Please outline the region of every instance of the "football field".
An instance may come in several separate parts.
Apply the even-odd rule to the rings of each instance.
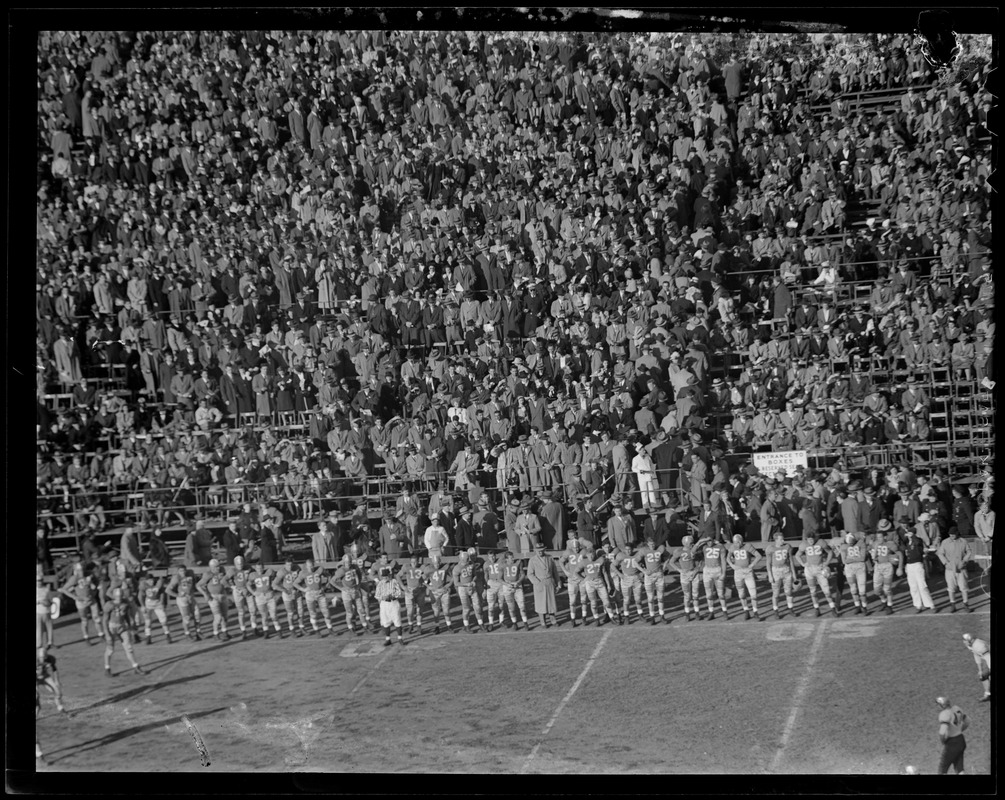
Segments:
[[[991,770],[991,707],[981,703],[976,667],[960,636],[966,631],[988,639],[991,607],[978,588],[974,614],[947,613],[944,588],[935,595],[941,613],[915,615],[901,582],[895,615],[852,615],[847,599],[841,616],[814,617],[804,593],[793,617],[744,622],[734,596],[730,620],[688,622],[682,619],[679,588],[669,595],[670,623],[541,628],[432,635],[427,617],[426,633],[385,649],[382,635],[337,636],[164,643],[161,636],[134,649],[149,676],[132,674],[119,645],[113,658],[114,678],[102,675],[102,646],[82,642],[75,613],[58,620],[56,652],[69,715],[60,715],[47,694],[35,728],[49,763],[41,771],[337,772],[675,774],[891,774],[913,764],[923,774],[935,773],[939,754],[934,697],[945,694],[971,715],[966,761],[968,773],[988,775]],[[209,764],[205,769],[183,714],[204,739]]]

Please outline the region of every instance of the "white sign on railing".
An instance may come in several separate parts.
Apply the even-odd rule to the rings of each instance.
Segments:
[[[792,450],[790,451],[764,452],[753,454],[753,465],[765,476],[772,476],[779,470],[784,470],[788,478],[794,476],[797,465],[805,469],[808,465],[806,450]]]

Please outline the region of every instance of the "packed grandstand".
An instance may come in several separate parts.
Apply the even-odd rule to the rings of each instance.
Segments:
[[[443,553],[563,551],[572,538],[599,549],[623,535],[675,549],[686,535],[726,541],[874,533],[885,519],[903,536],[917,529],[934,545],[954,527],[979,548],[993,533],[994,338],[988,66],[975,57],[990,37],[960,36],[958,59],[977,65],[965,73],[929,62],[918,40],[896,35],[606,35],[375,31],[187,32],[41,33],[38,52],[37,311],[37,527],[39,563],[50,576],[78,558],[94,567],[134,546],[145,568],[205,567],[213,557],[279,565],[328,527],[334,562],[355,542],[395,558],[429,554],[429,529],[445,530]]]

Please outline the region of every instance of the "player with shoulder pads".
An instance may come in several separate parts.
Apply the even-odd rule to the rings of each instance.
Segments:
[[[321,635],[317,619],[317,614],[319,607],[329,635],[333,634],[333,629],[328,600],[324,590],[327,583],[323,567],[316,567],[313,559],[307,559],[294,586],[303,594],[313,633]]]
[[[286,613],[286,618],[290,634],[294,634],[298,637],[303,637],[305,628],[304,618],[303,596],[296,588],[296,584],[299,579],[299,570],[294,565],[293,559],[287,556],[282,567],[277,571],[273,580],[272,588],[280,593]],[[294,623],[294,613],[296,616],[299,627],[295,628]]]
[[[483,572],[487,587],[486,589],[487,631],[492,632],[494,628],[493,612],[497,603],[499,607],[499,623],[503,625],[503,602],[502,598],[503,582],[503,567],[501,554],[489,551],[486,556]]]
[[[107,676],[112,678],[111,663],[111,657],[114,651],[114,644],[116,639],[121,640],[125,652],[136,673],[144,675],[148,673],[138,663],[134,656],[132,635],[135,625],[132,610],[125,601],[124,591],[120,586],[111,590],[110,602],[106,604],[104,615],[104,625],[106,645],[104,656],[104,669]]]
[[[530,630],[526,611],[523,585],[524,575],[522,563],[511,551],[505,551],[502,556],[503,574],[503,584],[502,591],[514,629],[520,629],[515,610],[519,609],[521,620],[524,626],[524,630]],[[502,612],[500,608],[500,618],[502,621]]]
[[[169,597],[174,599],[180,615],[184,634],[192,640],[197,641],[201,640],[200,627],[200,612],[196,594],[196,579],[186,567],[179,567],[166,586],[166,592]]]
[[[456,587],[461,603],[462,615],[462,624],[465,631],[472,633],[476,632],[468,623],[468,616],[473,607],[478,629],[484,627],[481,611],[480,584],[482,576],[482,566],[475,556],[474,547],[460,553],[458,562],[452,572],[453,582]]]
[[[699,612],[700,590],[701,576],[695,554],[695,544],[691,535],[685,535],[682,539],[681,549],[672,555],[668,564],[668,568],[677,570],[683,595],[683,605],[685,617],[689,621],[694,621]]]
[[[38,687],[42,686],[52,692],[57,710],[61,713],[66,713],[66,709],[63,703],[63,694],[55,657],[49,652],[47,647],[37,648],[36,671],[36,700],[37,710],[40,705],[38,694]]]
[[[727,560],[726,553],[726,545],[704,536],[695,544],[695,549],[701,553],[703,561],[702,574],[702,580],[708,611],[707,620],[715,620],[715,612],[713,586],[720,602],[723,615],[728,617],[728,610],[725,595],[725,576]]]
[[[152,641],[152,617],[156,617],[161,626],[167,643],[173,643],[167,621],[167,615],[164,602],[165,596],[165,581],[163,577],[155,577],[141,569],[138,588],[138,592],[142,600],[141,612],[144,624],[145,643],[149,645]]]
[[[248,633],[245,627],[245,610],[250,615],[251,634],[252,638],[257,634],[256,625],[256,604],[250,588],[252,570],[246,566],[244,557],[239,555],[234,558],[233,567],[229,576],[231,584],[232,598],[237,610],[239,626],[242,640],[247,639]],[[264,619],[262,628],[266,627]]]
[[[844,536],[844,542],[839,545],[838,550],[839,557],[844,566],[844,574],[848,582],[856,615],[866,613],[868,609],[863,607],[867,605],[866,593],[867,579],[867,561],[869,557],[867,545],[856,534],[849,532]]]
[[[422,614],[421,607],[425,594],[425,580],[426,570],[422,565],[422,557],[414,552],[409,559],[409,564],[402,569],[399,575],[405,589],[406,622],[411,633],[422,633]]]
[[[897,577],[903,576],[903,565],[902,558],[891,523],[886,520],[880,520],[869,552],[872,565],[873,591],[883,605],[884,595],[886,600],[885,613],[889,615],[894,613],[892,588],[894,567],[897,566]],[[862,604],[867,606],[867,600]]]
[[[360,569],[354,561],[350,553],[344,553],[341,565],[332,577],[332,585],[341,592],[342,601],[345,612],[346,625],[349,633],[355,633],[359,636],[363,635],[370,627],[369,607],[364,596],[364,578]],[[353,613],[354,608],[360,619],[360,629],[356,629]]]
[[[761,554],[749,543],[744,542],[742,535],[736,533],[732,539],[732,543],[727,546],[727,562],[733,569],[734,581],[743,610],[745,620],[751,620],[750,609],[747,604],[747,593],[749,593],[750,603],[755,617],[760,621],[762,620],[757,605],[757,589],[754,569],[761,559]]]
[[[73,566],[71,575],[67,581],[59,590],[61,594],[73,600],[77,608],[83,637],[88,645],[92,644],[88,626],[88,617],[92,621],[98,638],[104,638],[98,601],[99,591],[99,584],[94,575],[88,573],[83,562],[77,561]]]
[[[774,533],[774,540],[766,550],[768,576],[772,591],[771,595],[773,611],[776,618],[781,619],[778,604],[779,589],[784,589],[788,614],[794,614],[793,591],[793,585],[794,569],[792,565],[792,548],[784,539],[784,535],[781,531]]]
[[[271,619],[277,637],[282,639],[282,630],[278,620],[276,596],[273,586],[274,577],[271,570],[259,563],[254,565],[250,576],[249,585],[262,625],[263,637],[268,640],[270,636],[268,620]]]
[[[229,634],[227,630],[227,622],[228,598],[227,591],[230,587],[230,582],[218,559],[213,558],[209,562],[208,569],[197,584],[197,589],[206,600],[213,614],[213,636],[219,640],[229,640]]]
[[[991,655],[990,648],[987,642],[975,637],[967,632],[963,637],[967,649],[971,652],[978,667],[978,676],[984,688],[984,694],[979,702],[989,702],[991,697],[990,683],[991,671]]]
[[[604,623],[597,603],[598,597],[609,620],[614,623],[616,614],[611,605],[609,595],[604,580],[604,567],[608,559],[606,553],[601,551],[595,555],[591,545],[583,549],[590,558],[580,562],[577,568],[577,573],[583,578],[583,587],[589,600],[593,618],[597,620],[598,626]],[[584,625],[589,623],[584,613]]]
[[[820,616],[820,607],[817,599],[816,588],[820,586],[821,591],[835,616],[839,613],[831,594],[829,582],[830,574],[830,565],[834,559],[834,554],[828,544],[819,540],[815,533],[808,533],[805,540],[796,552],[796,560],[803,567],[804,575],[809,591],[814,610],[815,616]]]
[[[425,566],[425,574],[424,581],[430,595],[430,601],[434,623],[434,634],[440,634],[440,626],[438,620],[441,614],[444,620],[446,631],[450,633],[451,627],[449,611],[450,599],[450,589],[453,583],[453,579],[450,569],[442,563],[441,555],[433,554],[430,563]]]
[[[625,619],[631,624],[630,609],[630,600],[634,597],[636,610],[640,619],[643,617],[642,596],[642,568],[640,564],[641,551],[636,552],[634,545],[630,542],[625,542],[622,548],[614,552],[611,557],[614,572],[622,594],[623,612],[619,619],[621,625]],[[652,619],[652,603],[650,599],[650,616]]]
[[[361,617],[365,622],[367,632],[376,632],[376,628],[372,626],[369,600],[375,587],[375,579],[371,577],[372,555],[371,550],[360,540],[356,540],[350,547],[349,551],[352,564],[356,567],[361,578],[359,599],[363,606],[363,612]]]
[[[636,560],[643,572],[643,582],[646,593],[649,617],[652,625],[665,619],[664,597],[665,593],[665,577],[667,565],[666,557],[668,552],[664,546],[657,547],[654,538],[649,537],[644,544],[635,555]]]
[[[580,566],[591,560],[591,556],[586,552],[586,541],[573,536],[567,541],[566,552],[561,558],[559,564],[566,578],[569,598],[569,612],[573,627],[577,626],[576,610],[577,598],[580,603],[584,622],[586,617],[586,593],[579,570]]]

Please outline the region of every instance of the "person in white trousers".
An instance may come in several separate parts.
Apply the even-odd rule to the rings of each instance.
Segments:
[[[914,530],[909,530],[905,550],[906,572],[913,604],[917,613],[922,613],[925,609],[936,610],[927,585],[924,567],[925,545]]]
[[[640,448],[639,452],[635,455],[632,461],[632,469],[636,476],[640,490],[642,504],[646,511],[656,507],[659,501],[658,496],[659,489],[655,465],[650,454],[645,450]]]

